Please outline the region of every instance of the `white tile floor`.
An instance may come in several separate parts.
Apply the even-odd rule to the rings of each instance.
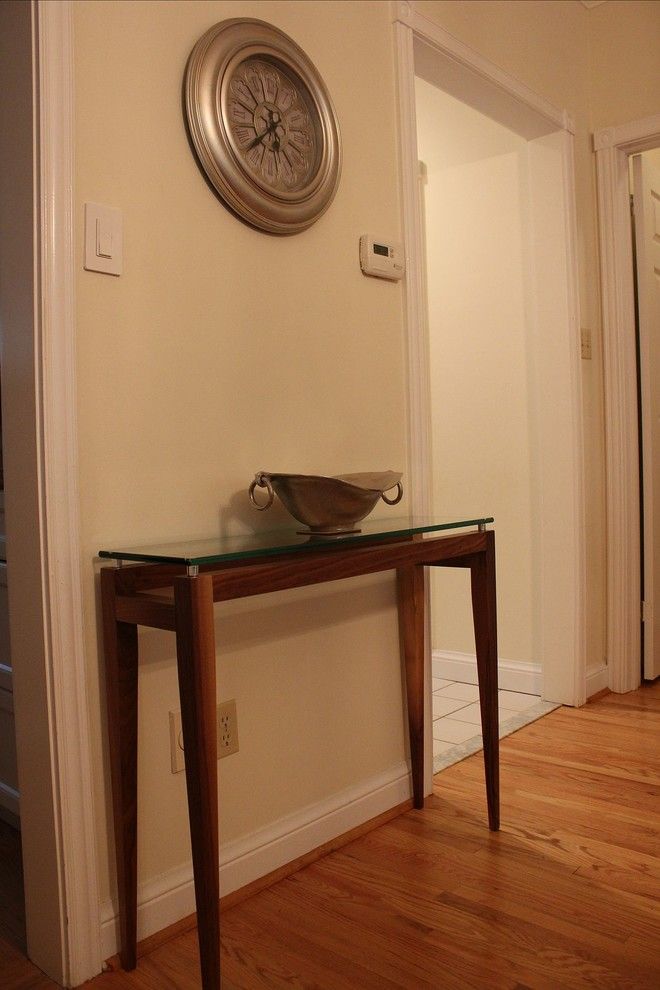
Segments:
[[[478,686],[440,679],[433,677],[433,749],[435,769],[447,766],[464,758],[469,753],[481,748],[480,711],[478,700]],[[543,714],[544,706],[539,696],[504,690],[499,690],[500,735],[506,734],[518,728],[527,721],[531,721]],[[556,706],[549,705],[547,711]]]

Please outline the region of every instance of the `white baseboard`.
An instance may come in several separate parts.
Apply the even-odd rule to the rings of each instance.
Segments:
[[[277,821],[248,835],[220,847],[220,889],[223,896],[243,887],[409,799],[412,793],[408,764],[401,763],[362,783]],[[188,863],[141,885],[138,890],[138,940],[142,939],[171,925],[195,911],[192,865]],[[101,909],[102,955],[106,960],[119,950],[118,920],[114,904],[108,900]]]
[[[587,678],[586,676],[587,685],[586,696],[589,698],[601,691],[609,688],[610,684],[609,676],[610,672],[608,666],[602,665],[601,667],[587,670]]]
[[[508,660],[501,658],[498,661],[498,681],[500,689],[542,696],[542,670],[540,664],[529,662]],[[473,684],[478,684],[476,655],[458,652],[434,650],[432,656],[433,677]]]

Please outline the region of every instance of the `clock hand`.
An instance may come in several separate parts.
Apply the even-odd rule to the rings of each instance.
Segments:
[[[273,137],[272,148],[273,152],[279,152],[281,148],[281,141],[278,133],[278,129],[284,130],[279,112],[266,108],[268,116],[268,122],[264,131],[257,134],[255,138],[247,145],[245,151],[248,152],[261,143],[269,136]]]
[[[257,135],[249,144],[246,149],[246,151],[250,151],[259,144],[262,143],[263,139],[270,134],[274,133],[272,122],[267,126],[266,130]]]
[[[269,133],[266,131],[261,134],[257,134],[257,136],[247,145],[246,151],[250,151],[255,147],[262,142],[263,138]]]

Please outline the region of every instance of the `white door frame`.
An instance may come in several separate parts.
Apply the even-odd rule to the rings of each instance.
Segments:
[[[36,531],[40,534],[41,559],[20,564],[33,568],[32,595],[40,595],[42,656],[27,657],[14,668],[20,799],[23,839],[28,955],[42,970],[67,986],[77,986],[102,970],[96,844],[82,612],[79,522],[76,408],[73,205],[73,14],[71,0],[32,0],[34,123],[34,367],[37,462],[30,469],[38,479]],[[8,518],[8,551],[21,558],[21,532],[13,532]],[[10,598],[10,622],[20,631],[21,611],[12,615]],[[37,736],[46,742],[35,747],[31,740]],[[10,435],[8,444],[21,441]]]
[[[641,621],[639,479],[639,455],[632,235],[629,199],[629,156],[660,146],[660,114],[624,125],[602,129],[594,133],[597,173],[603,322],[606,434],[607,567],[607,652],[611,690],[618,692],[634,690],[641,684]]]
[[[407,274],[405,303],[408,347],[408,398],[409,472],[412,512],[429,515],[431,499],[430,385],[428,367],[428,347],[422,259],[422,228],[419,197],[414,78],[415,74],[414,46],[417,39],[453,63],[469,70],[476,86],[487,85],[504,95],[513,108],[545,118],[549,131],[562,131],[562,171],[566,209],[566,301],[570,319],[570,339],[565,339],[567,375],[566,395],[570,410],[570,428],[563,450],[571,466],[571,490],[564,501],[570,503],[570,518],[563,520],[563,530],[568,529],[569,562],[567,570],[574,602],[571,626],[572,685],[562,702],[574,705],[584,704],[587,694],[585,624],[585,534],[584,517],[581,382],[579,364],[579,312],[576,245],[577,241],[573,157],[573,124],[567,112],[557,108],[418,12],[408,0],[392,0],[392,17],[395,27],[398,81],[400,152],[403,183],[402,195]],[[538,523],[545,529],[544,546],[552,546],[552,524],[542,518]],[[431,779],[432,748],[429,728],[427,743],[427,781]],[[429,699],[427,705],[427,722],[430,727],[430,666],[428,662]]]

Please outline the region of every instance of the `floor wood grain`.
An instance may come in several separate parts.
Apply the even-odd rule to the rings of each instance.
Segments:
[[[488,833],[481,754],[441,772],[435,779],[435,791],[423,811],[411,810],[226,911],[222,915],[223,990],[294,987],[351,990],[487,988],[493,990],[559,990],[575,988],[658,990],[660,979],[660,683],[623,696],[607,695],[578,710],[561,708],[502,741],[502,827],[500,833]],[[196,990],[200,987],[195,930],[182,934],[145,956],[134,973],[109,972],[86,985],[87,990]],[[0,984],[8,990],[53,987],[33,973],[22,974],[13,956],[5,973],[5,951],[0,944]]]

